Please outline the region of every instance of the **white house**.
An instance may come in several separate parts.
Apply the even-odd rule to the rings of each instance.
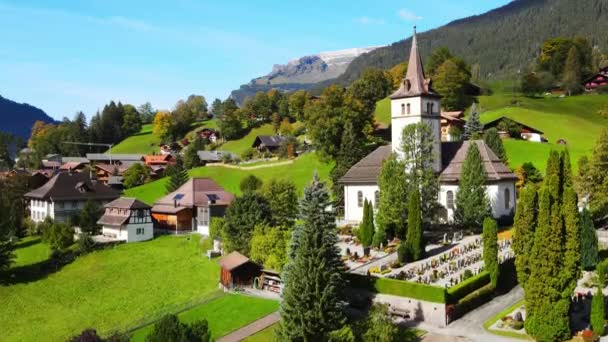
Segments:
[[[120,197],[119,191],[111,188],[102,183],[95,180],[91,180],[89,174],[76,172],[63,172],[55,175],[46,183],[42,186],[25,194],[25,199],[29,201],[30,213],[31,219],[35,222],[43,222],[48,216],[56,221],[66,223],[70,222],[70,217],[79,215],[85,204],[89,200],[95,201],[102,205],[107,203]]]
[[[428,124],[434,136],[434,161],[432,167],[439,176],[440,188],[437,201],[443,206],[442,220],[446,222],[453,222],[454,204],[463,163],[470,144],[475,142],[480,151],[487,177],[486,192],[491,203],[493,216],[497,218],[513,214],[515,206],[515,182],[517,178],[500,160],[483,141],[442,142],[440,96],[432,88],[432,81],[425,78],[417,44],[416,32],[414,33],[407,73],[398,90],[391,95],[391,114],[392,144],[379,147],[353,166],[340,181],[344,186],[345,221],[356,223],[361,221],[363,216],[363,204],[365,199],[371,202],[376,209],[380,195],[377,179],[380,173],[383,161],[394,152],[399,157],[403,157],[400,150],[403,128],[408,125],[423,122]]]
[[[133,198],[126,198],[122,197],[105,205],[105,211],[103,216],[96,222],[102,226],[102,233],[104,236],[127,242],[138,242],[152,239],[154,236],[151,212],[151,206]]]

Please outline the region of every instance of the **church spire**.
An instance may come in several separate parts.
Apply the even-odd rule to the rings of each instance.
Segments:
[[[412,38],[412,43],[406,76],[401,83],[399,89],[390,97],[394,99],[405,97],[410,97],[424,95],[437,95],[430,87],[430,80],[426,80],[425,77],[422,62],[418,48],[416,26],[414,26],[414,30]]]

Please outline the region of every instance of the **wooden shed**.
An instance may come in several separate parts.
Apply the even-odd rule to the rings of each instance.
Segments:
[[[251,286],[255,277],[260,273],[260,267],[248,258],[236,251],[235,251],[223,257],[218,261],[221,268],[220,283],[227,289],[232,289],[236,287],[244,287]]]

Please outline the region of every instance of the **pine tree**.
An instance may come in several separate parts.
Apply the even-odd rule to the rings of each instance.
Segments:
[[[498,244],[497,240],[498,228],[496,221],[489,217],[485,217],[483,224],[483,256],[485,268],[489,273],[492,286],[496,288],[499,275],[498,250]]]
[[[564,72],[562,81],[563,87],[567,90],[569,95],[575,94],[580,92],[582,88],[581,84],[582,82],[582,77],[580,61],[579,53],[576,46],[572,46],[569,51],[567,57],[564,68]]]
[[[605,271],[606,265],[603,261],[602,263],[598,264],[596,269],[597,279],[597,290],[595,294],[592,299],[591,310],[590,322],[594,333],[599,336],[604,335],[605,331],[605,301],[603,293],[603,289],[605,285]]]
[[[335,219],[334,213],[328,209],[331,203],[328,192],[315,174],[313,182],[305,189],[303,198],[300,205],[300,217],[303,222],[294,229],[289,256],[289,261],[285,268],[283,277],[285,285],[281,307],[281,319],[277,334],[278,341],[320,341],[327,340],[329,333],[342,327],[345,321],[342,305],[344,280],[339,250],[336,246],[338,239],[336,232]]]
[[[407,202],[408,196],[407,182],[404,165],[398,161],[396,154],[394,152],[390,157],[383,162],[381,171],[378,180],[380,195],[376,220],[379,230],[383,230],[389,238],[395,236],[404,239],[406,234]]]
[[[351,122],[347,121],[344,125],[344,129],[335,165],[330,174],[333,184],[332,189],[337,207],[342,209],[344,205],[344,185],[339,181],[346,173],[350,168],[365,156],[364,139],[362,132],[357,133],[354,128]]]
[[[420,260],[423,256],[425,251],[423,235],[420,200],[420,195],[419,190],[415,189],[410,193],[410,197],[408,209],[408,226],[406,242],[406,248],[407,258],[412,261]]]
[[[194,140],[186,149],[184,160],[184,164],[185,168],[190,169],[196,167],[200,165],[200,159],[198,155],[198,151],[204,150],[205,146],[205,143],[198,133]]]
[[[373,215],[369,201],[366,198],[364,201],[362,222],[359,228],[359,232],[362,246],[366,252],[372,244],[373,240],[373,218],[369,215]]]
[[[486,174],[478,147],[477,142],[471,140],[462,169],[461,177],[455,203],[455,221],[461,226],[480,230],[485,217],[490,216],[491,211],[489,201],[486,194],[485,184],[486,182]]]
[[[513,250],[516,256],[515,260],[518,282],[525,290],[526,284],[531,272],[530,265],[532,248],[534,243],[534,235],[537,222],[538,198],[535,184],[528,184],[520,193],[520,198],[517,205],[514,221]]]
[[[581,214],[581,263],[582,269],[587,270],[594,268],[597,264],[599,260],[598,253],[598,241],[596,232],[590,212],[586,207]]]
[[[166,193],[170,193],[176,190],[181,186],[187,182],[189,178],[187,171],[184,166],[181,157],[178,156],[176,159],[176,165],[172,166],[168,181],[166,184]]]
[[[474,102],[470,109],[470,113],[466,122],[463,137],[466,140],[475,140],[481,138],[483,131],[483,124],[481,123],[479,114],[475,103]]]
[[[592,216],[597,219],[602,218],[608,214],[608,173],[605,171],[608,164],[608,129],[604,129],[600,134],[593,151],[588,173],[589,183],[591,183],[589,205]]]
[[[508,158],[501,138],[500,137],[496,128],[491,128],[485,132],[484,137],[484,141],[502,162],[506,164],[508,163]]]

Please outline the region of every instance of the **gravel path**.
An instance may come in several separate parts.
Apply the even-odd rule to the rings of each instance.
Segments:
[[[225,336],[218,339],[217,342],[233,342],[240,341],[278,322],[280,318],[280,315],[278,311],[275,312],[253,322]]]

